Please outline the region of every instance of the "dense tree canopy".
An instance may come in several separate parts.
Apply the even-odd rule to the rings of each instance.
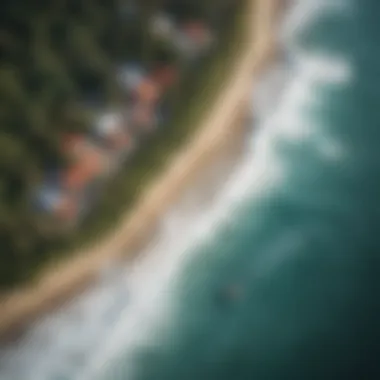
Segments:
[[[163,61],[174,60],[175,54],[164,44],[152,40],[148,32],[147,23],[153,13],[164,8],[179,20],[185,20],[192,17],[203,18],[216,25],[230,16],[229,10],[235,1],[229,0],[61,0],[2,0],[0,5],[0,288],[11,285],[25,279],[48,256],[51,249],[60,245],[63,238],[52,237],[42,228],[43,224],[31,207],[31,191],[41,179],[46,168],[65,164],[59,145],[64,133],[75,131],[85,131],[89,129],[94,115],[82,104],[91,96],[97,96],[106,105],[117,103],[120,98],[120,90],[116,84],[115,65],[128,60]]]

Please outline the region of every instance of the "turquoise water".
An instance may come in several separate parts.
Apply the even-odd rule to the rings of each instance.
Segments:
[[[132,366],[130,354],[123,355],[123,348],[106,365],[100,379],[153,379],[157,380],[266,379],[359,379],[380,378],[375,374],[379,333],[378,322],[378,243],[380,176],[380,68],[379,29],[380,5],[378,1],[338,1],[320,2],[310,18],[292,19],[284,34],[285,48],[293,61],[294,72],[277,107],[264,117],[250,157],[252,167],[263,165],[269,170],[258,176],[252,168],[250,186],[254,177],[262,182],[268,177],[276,180],[251,193],[247,190],[246,197],[228,220],[219,224],[212,239],[197,248],[201,252],[183,268],[183,275],[173,292],[170,328],[150,345],[141,345],[139,351],[134,352]],[[244,290],[244,297],[222,309],[214,302],[215,294],[228,283],[238,283]],[[302,14],[310,2],[304,1],[297,9]],[[276,167],[279,175],[272,174],[269,165]]]
[[[378,271],[379,267],[380,121],[380,2],[376,0],[304,0],[296,2],[281,31],[284,55],[279,65],[288,78],[279,88],[269,81],[263,85],[273,87],[266,104],[254,101],[259,116],[243,157],[211,207],[199,209],[191,205],[168,216],[162,227],[165,242],[151,245],[144,265],[129,270],[128,285],[124,284],[123,275],[117,271],[107,275],[100,289],[50,321],[44,321],[23,346],[18,361],[7,354],[10,365],[0,376],[1,380],[184,380],[361,379],[380,378],[377,362],[380,333],[378,319],[380,315]],[[230,283],[240,286],[242,296],[231,303],[221,304],[216,296]]]

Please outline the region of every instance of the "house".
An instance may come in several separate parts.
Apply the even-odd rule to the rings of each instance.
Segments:
[[[58,172],[56,180],[45,181],[37,191],[36,196],[36,202],[37,210],[47,214],[57,220],[71,225],[75,224],[91,202],[92,198],[88,196],[88,190],[93,188],[93,184],[102,180],[107,175],[108,166],[107,157],[99,150],[94,149],[91,153],[89,151],[76,161],[71,163],[67,168]]]
[[[120,113],[115,113],[109,112],[103,114],[97,119],[94,127],[94,131],[97,137],[105,144],[107,148],[117,151],[123,150],[128,150],[132,148],[133,144],[133,140],[131,135],[128,129],[127,121],[125,117]]]
[[[67,144],[68,154],[71,154],[72,161],[68,168],[64,170],[60,173],[60,184],[66,189],[71,191],[80,192],[89,182],[106,174],[110,163],[110,159],[105,150],[97,146],[88,139],[86,137],[79,140],[75,139]]]
[[[62,139],[62,143],[61,145],[63,153],[69,158],[74,159],[81,156],[81,155],[84,151],[86,148],[86,140],[84,135],[78,134],[66,134]]]
[[[63,194],[61,189],[51,184],[46,184],[43,184],[37,189],[35,199],[35,205],[38,210],[46,212],[53,212],[59,205],[61,201]]]
[[[194,43],[201,49],[209,48],[213,41],[213,37],[210,30],[203,22],[199,21],[191,21],[186,23],[182,26],[182,30],[189,39]]]
[[[62,200],[57,209],[55,210],[54,215],[59,220],[66,223],[74,223],[77,221],[79,214],[79,204],[75,198],[76,197],[74,197],[70,195],[66,195]]]
[[[84,157],[89,155],[96,154],[99,149],[96,147],[89,137],[83,134],[68,134],[63,137],[62,142],[62,150],[65,156],[72,161],[80,160]]]
[[[90,137],[85,135],[79,134],[73,134],[64,136],[62,144],[62,148],[63,152],[69,160],[73,163],[80,161],[85,161],[99,159],[105,159],[105,152],[95,144]]]
[[[179,78],[179,70],[177,66],[173,65],[163,65],[154,69],[151,76],[155,83],[157,83],[161,90],[164,92],[171,88],[172,87],[178,82]]]
[[[143,79],[135,89],[133,94],[133,98],[136,103],[143,103],[147,105],[155,105],[158,101],[161,95],[161,91],[159,86],[152,77],[147,76]]]
[[[146,71],[138,64],[134,63],[130,63],[121,66],[117,72],[117,78],[118,82],[124,91],[128,93],[133,92],[139,85],[143,81],[146,76]]]
[[[93,181],[103,176],[107,170],[106,159],[102,155],[98,154],[89,154],[82,159],[75,163],[71,165],[65,170],[61,174],[60,183],[64,189],[71,192],[78,193],[84,191],[89,184]]]
[[[41,211],[48,214],[53,217],[58,219],[58,220],[66,222],[70,221],[71,222],[75,220],[78,214],[78,207],[76,199],[61,188],[55,184],[43,184],[37,191],[36,198],[37,208]]]
[[[201,54],[205,52],[209,48],[210,48],[214,40],[211,32],[206,26],[203,22],[197,21],[189,21],[182,25],[179,29],[177,34],[173,40],[173,44],[180,54],[184,55],[184,57],[191,60],[197,58]]]

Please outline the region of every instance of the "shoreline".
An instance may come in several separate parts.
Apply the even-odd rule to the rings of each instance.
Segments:
[[[241,125],[237,121],[248,111],[252,82],[266,63],[272,60],[274,51],[274,29],[273,22],[277,12],[277,0],[250,0],[249,4],[250,10],[247,15],[247,35],[245,39],[246,50],[242,49],[241,57],[236,60],[224,87],[217,96],[208,114],[204,118],[200,129],[173,158],[167,169],[144,191],[133,210],[124,217],[112,233],[96,246],[86,248],[83,252],[78,252],[66,261],[61,262],[56,268],[48,267],[39,280],[0,298],[0,338],[18,334],[38,317],[58,307],[82,291],[98,277],[102,268],[109,262],[125,259],[130,260],[134,258],[139,248],[147,241],[158,219],[189,185],[200,170],[210,162],[218,151],[222,150]]]

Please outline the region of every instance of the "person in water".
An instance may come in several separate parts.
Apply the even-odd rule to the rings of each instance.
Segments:
[[[222,291],[218,293],[217,298],[216,300],[218,305],[224,307],[229,305],[239,300],[243,297],[243,291],[242,287],[237,284],[232,284],[222,289]]]

